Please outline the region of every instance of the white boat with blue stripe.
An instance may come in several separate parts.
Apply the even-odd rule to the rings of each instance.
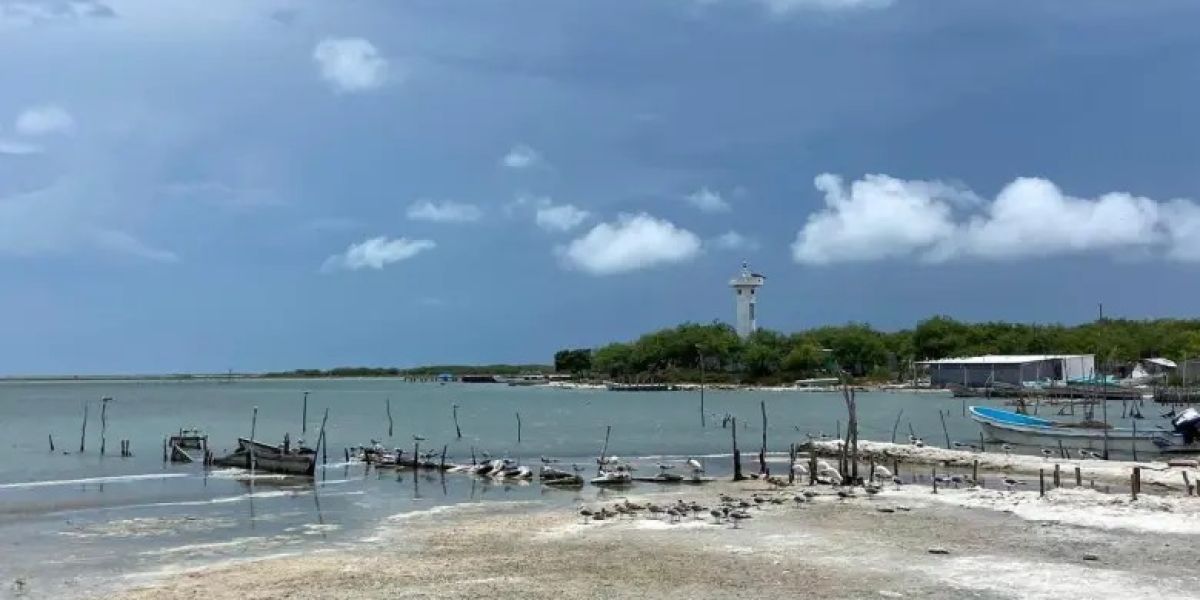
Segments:
[[[971,418],[979,423],[986,437],[995,442],[1004,442],[1019,445],[1054,449],[1061,445],[1069,451],[1074,452],[1080,449],[1102,452],[1107,448],[1111,452],[1126,454],[1133,453],[1135,446],[1138,453],[1176,453],[1181,452],[1200,453],[1200,443],[1164,426],[1148,426],[1144,429],[1123,428],[1096,426],[1082,423],[1062,422],[990,407],[972,406],[970,410]]]

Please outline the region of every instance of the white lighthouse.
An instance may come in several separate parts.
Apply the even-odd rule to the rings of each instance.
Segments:
[[[743,262],[740,275],[730,281],[730,285],[735,291],[736,315],[736,332],[742,339],[746,339],[757,329],[756,316],[757,290],[765,284],[765,276],[750,271],[747,263]]]

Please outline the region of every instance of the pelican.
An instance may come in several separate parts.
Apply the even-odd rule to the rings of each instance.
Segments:
[[[792,470],[795,474],[802,476],[807,476],[809,473],[807,468],[802,464],[796,463],[798,464],[793,465]]]
[[[875,476],[879,478],[891,478],[893,475],[891,471],[885,467],[881,466],[876,466],[874,470]]]

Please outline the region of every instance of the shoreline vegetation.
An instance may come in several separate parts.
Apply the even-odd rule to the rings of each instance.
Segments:
[[[433,380],[444,374],[456,378],[466,375],[518,376],[528,374],[568,374],[578,387],[606,382],[697,384],[702,380],[714,390],[725,384],[732,388],[792,386],[798,380],[848,376],[854,384],[872,388],[913,381],[916,361],[983,354],[1096,354],[1098,364],[1108,367],[1145,358],[1162,357],[1182,362],[1200,355],[1200,319],[1127,320],[1106,318],[1076,325],[993,322],[968,323],[940,315],[918,322],[914,328],[885,332],[864,323],[820,327],[788,334],[762,328],[744,340],[726,323],[687,323],[649,333],[629,342],[614,342],[595,348],[566,348],[555,353],[553,364],[429,365],[409,368],[352,366],[260,372],[88,375],[17,375],[0,377],[0,381],[177,381],[200,380],[386,378]]]

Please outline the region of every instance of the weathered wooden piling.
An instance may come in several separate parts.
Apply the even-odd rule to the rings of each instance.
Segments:
[[[762,418],[762,442],[759,455],[760,469],[760,475],[769,476],[770,472],[766,462],[767,444],[767,433],[768,423],[767,414],[765,406],[765,401],[760,401],[760,406]]]
[[[84,412],[81,432],[79,452],[82,453],[85,451],[85,445],[86,433],[88,418],[88,404],[85,399],[84,406]]]
[[[385,400],[385,405],[386,415],[388,419],[388,437],[391,438],[393,437],[394,427],[394,423],[390,407],[390,397]]]
[[[446,467],[446,458],[448,445],[444,445],[441,453],[440,468],[444,473]]]
[[[1064,447],[1063,443],[1061,439],[1057,440],[1061,458],[1064,460],[1069,460],[1069,456],[1067,452]]]
[[[1082,487],[1082,473],[1081,469],[1078,465],[1074,467],[1075,477],[1075,483],[1076,487]]]
[[[981,431],[979,435],[980,447],[980,451],[982,452],[986,452],[985,438],[983,432]]]
[[[1141,467],[1134,466],[1132,470],[1131,481],[1131,491],[1132,499],[1136,500],[1141,490]]]
[[[1039,468],[1039,497],[1045,497],[1045,477],[1044,468]]]
[[[947,449],[951,449],[952,446],[945,421],[945,415],[944,411],[939,410],[939,415],[945,438],[946,446]]]
[[[318,444],[320,445],[322,452],[322,465],[327,464],[327,451],[326,428],[327,419],[328,419],[329,410],[327,407],[324,412],[319,434],[319,439]]]
[[[931,475],[932,493],[937,494],[938,492],[936,466],[931,468]]]
[[[470,449],[471,453],[471,462],[473,466],[477,465],[476,455],[475,450],[473,445]]]
[[[516,412],[516,418],[517,444],[520,444],[522,440],[522,423],[520,413]]]
[[[164,437],[162,445],[162,451],[163,462],[165,463],[169,461],[168,448],[168,439]]]
[[[896,418],[894,424],[892,431],[891,443],[896,443],[896,438],[898,426],[900,422],[901,418],[903,414],[903,408],[901,408],[898,413]]]
[[[101,400],[101,438],[100,453],[102,457],[106,451],[106,413],[107,405],[111,398],[109,397],[103,397]]]
[[[978,475],[979,460],[974,458],[972,468],[972,481],[978,483],[979,480]]]
[[[809,485],[815,485],[817,480],[817,459],[815,449],[810,449],[809,460]]]
[[[454,404],[452,406],[452,412],[453,422],[455,427],[456,433],[456,439],[461,439],[462,436],[457,414],[459,406],[460,405]]]
[[[1181,473],[1185,486],[1186,494],[1190,497],[1193,493],[1193,488],[1190,482],[1188,474],[1186,471]]]
[[[52,434],[48,434],[49,448],[50,452],[54,452],[55,451],[55,447]]]
[[[1132,458],[1134,462],[1138,462],[1137,451],[1137,419],[1133,419],[1132,424],[1132,441],[1131,445],[1132,449]]]
[[[309,394],[309,391],[303,391],[302,416],[302,434],[306,433],[307,419],[307,402]]]
[[[1057,488],[1061,487],[1060,472],[1060,464],[1056,463],[1054,466],[1053,477],[1053,487]]]
[[[796,443],[789,444],[789,462],[788,481],[789,485],[794,484],[795,478],[795,467],[797,454],[796,447]]]
[[[254,405],[252,412],[252,422],[250,438],[251,442],[249,445],[249,464],[252,475],[256,467],[255,443],[253,443],[255,439],[258,407]]]
[[[737,429],[736,416],[732,418],[732,427],[733,465],[734,470],[733,477],[733,481],[740,481],[744,479],[741,468],[741,458],[740,451],[737,444]]]

